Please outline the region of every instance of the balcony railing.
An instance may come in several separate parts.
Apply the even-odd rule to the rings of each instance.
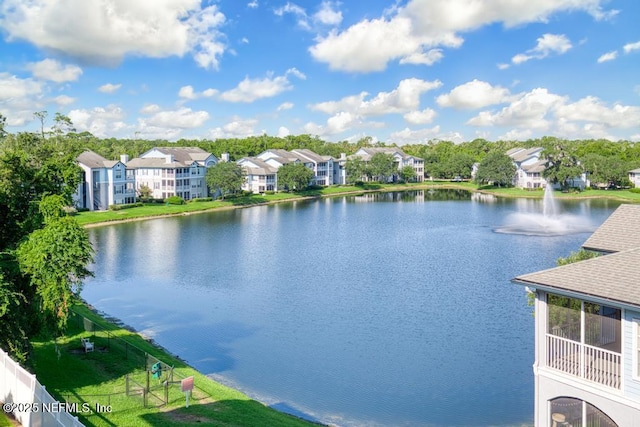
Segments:
[[[621,389],[621,354],[600,348],[550,334],[547,334],[547,356],[546,365],[557,370],[612,388],[617,389]]]

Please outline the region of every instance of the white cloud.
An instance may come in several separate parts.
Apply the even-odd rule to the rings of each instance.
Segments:
[[[480,112],[477,116],[469,120],[467,124],[474,126],[491,126],[531,128],[540,131],[545,131],[549,130],[551,125],[548,115],[553,108],[563,104],[566,100],[565,98],[548,92],[547,89],[539,88],[522,95],[508,106],[493,114],[487,111]]]
[[[285,6],[275,9],[274,12],[276,15],[281,17],[287,14],[291,14],[296,17],[298,26],[304,29],[308,30],[312,29],[309,23],[309,19],[305,10],[305,9],[291,2],[286,2]]]
[[[233,117],[232,120],[223,126],[211,129],[209,133],[211,138],[236,138],[253,136],[261,133],[255,131],[255,127],[258,123],[258,121],[254,119],[244,119],[237,117]]]
[[[187,85],[180,88],[178,94],[179,98],[189,100],[193,100],[201,98],[210,98],[216,96],[219,92],[218,90],[209,88],[201,92],[196,92],[191,85]]]
[[[450,141],[456,143],[464,142],[463,136],[457,132],[442,133],[439,125],[432,128],[426,128],[415,130],[413,130],[406,128],[400,131],[394,132],[390,135],[389,142],[400,145],[411,144],[425,144],[433,140],[439,140]]]
[[[640,121],[640,107],[636,106],[626,106],[617,103],[610,107],[598,98],[593,96],[589,96],[572,103],[558,106],[555,111],[556,116],[565,120],[575,122],[587,122],[592,124],[599,124],[611,128],[631,128],[637,126]]]
[[[161,111],[161,109],[159,105],[155,104],[147,104],[140,109],[140,113],[143,114],[153,114],[157,112]]]
[[[98,137],[110,137],[119,132],[125,130],[133,128],[124,122],[126,115],[122,109],[116,105],[112,104],[105,107],[96,107],[92,109],[81,109],[71,110],[68,115],[78,132],[87,131]]]
[[[473,81],[466,83],[455,88],[447,94],[441,95],[437,97],[436,102],[442,107],[451,107],[459,110],[464,109],[475,109],[508,101],[510,96],[509,90],[498,86],[493,86],[486,82],[475,79]]]
[[[83,72],[81,68],[75,65],[62,65],[59,61],[51,59],[46,59],[39,62],[30,63],[26,66],[32,73],[34,77],[44,80],[47,80],[59,83],[77,80]]]
[[[16,99],[23,99],[41,95],[43,91],[43,84],[40,82],[29,78],[25,79],[21,79],[13,75],[11,75],[5,72],[0,72],[0,101],[5,102],[9,102]]]
[[[408,123],[415,124],[427,124],[433,121],[437,114],[435,110],[428,108],[421,111],[413,111],[405,114],[403,117]]]
[[[33,112],[41,110],[45,107],[43,96],[45,88],[45,84],[41,81],[30,78],[23,79],[5,72],[0,72],[0,111],[7,119],[8,126],[22,126],[33,120]]]
[[[239,102],[250,103],[262,98],[267,98],[275,96],[283,92],[293,88],[289,80],[288,76],[293,75],[301,79],[306,78],[304,74],[293,68],[288,70],[284,75],[274,77],[271,75],[261,79],[250,79],[247,77],[242,81],[233,89],[221,93],[219,99],[230,102]]]
[[[122,84],[114,84],[108,83],[99,87],[98,90],[103,93],[107,93],[111,94],[116,92],[121,88]]]
[[[314,21],[319,22],[324,25],[335,26],[339,25],[342,21],[343,17],[341,11],[337,10],[338,4],[330,1],[323,1],[320,6],[319,11],[314,14],[313,17]]]
[[[353,72],[360,72],[381,71],[385,69],[388,62],[392,60],[408,57],[413,54],[422,53],[422,48],[420,40],[411,34],[411,20],[400,18],[396,18],[390,21],[383,19],[365,20],[354,25],[340,33],[333,31],[308,50],[316,60],[328,63],[331,70],[341,70]]]
[[[636,50],[640,50],[640,41],[637,41],[639,42],[625,44],[623,47],[623,49],[625,53],[629,53]]]
[[[181,98],[188,99],[192,100],[197,98],[197,97],[192,86],[188,85],[189,86],[184,86],[179,89],[178,96]]]
[[[330,101],[309,105],[309,109],[331,115],[324,126],[313,123],[307,123],[304,128],[307,133],[318,135],[334,135],[356,128],[376,128],[383,127],[384,123],[368,121],[368,117],[390,114],[408,114],[409,120],[427,120],[431,114],[430,110],[418,111],[420,104],[420,98],[423,93],[441,86],[442,84],[439,80],[427,81],[414,78],[409,78],[399,82],[398,87],[390,92],[379,92],[374,98],[366,99],[370,95],[366,92],[345,97],[337,101]]]
[[[176,110],[165,110],[155,111],[151,117],[137,119],[142,130],[147,126],[171,129],[175,128],[184,129],[188,129],[197,128],[203,125],[209,118],[209,113],[205,111],[192,111],[190,108],[182,107]]]
[[[582,11],[590,14],[596,19],[604,19],[614,15],[616,11],[604,11],[601,5],[606,0],[535,0],[486,0],[481,2],[476,0],[409,0],[405,6],[395,6],[386,11],[383,17],[375,19],[365,19],[339,32],[334,30],[326,36],[317,38],[315,45],[309,49],[312,56],[317,60],[328,64],[330,69],[354,72],[367,72],[384,70],[390,61],[405,59],[403,63],[413,63],[410,58],[419,58],[426,50],[441,47],[457,48],[464,42],[460,34],[491,24],[501,23],[508,28],[535,22],[545,22],[556,13]],[[561,52],[568,45],[552,38],[542,38],[534,53],[541,56],[545,52]]]
[[[529,50],[524,53],[518,54],[512,58],[512,62],[517,65],[532,59],[542,59],[547,57],[553,53],[558,54],[564,54],[573,47],[569,39],[564,35],[544,34],[543,36],[537,39],[537,46]]]
[[[315,104],[310,106],[311,110],[320,111],[329,114],[334,114],[344,111],[352,113],[359,116],[367,116],[380,115],[392,113],[404,113],[419,109],[420,103],[420,97],[423,93],[440,87],[442,84],[439,80],[429,81],[413,78],[400,81],[397,88],[390,92],[380,92],[373,98],[369,100],[364,99],[369,95],[366,92],[346,97],[338,101],[331,101]]]
[[[440,61],[443,57],[442,49],[431,49],[425,53],[423,52],[415,52],[405,57],[400,60],[400,64],[419,64],[431,66],[435,63]]]
[[[292,108],[293,108],[294,104],[290,102],[286,102],[281,104],[277,107],[277,111],[281,111],[288,110]]]
[[[257,0],[254,0],[247,4],[247,7],[254,9],[258,7],[259,5]]]
[[[498,141],[512,141],[525,140],[529,139],[533,137],[533,132],[529,129],[513,129],[498,137]]]
[[[571,103],[567,97],[550,93],[545,89],[539,88],[527,93],[520,94],[511,104],[497,112],[483,111],[466,123],[473,126],[498,127],[511,129],[499,138],[504,139],[526,139],[533,136],[535,132],[543,132],[573,139],[606,138],[612,140],[620,139],[611,134],[611,129],[633,129],[640,121],[640,107],[618,104],[608,105],[598,98],[590,96]]]
[[[277,134],[278,137],[283,138],[290,135],[291,133],[289,129],[286,127],[282,126],[280,127],[279,128]]]
[[[600,56],[597,60],[598,63],[601,63],[614,60],[617,58],[618,53],[617,51],[613,51],[604,54]]]
[[[224,52],[225,46],[218,29],[225,21],[224,15],[219,12],[216,5],[202,7],[200,1],[186,0],[158,1],[154,0],[118,1],[105,2],[78,0],[4,0],[0,5],[0,26],[5,30],[8,40],[25,40],[43,49],[59,52],[87,63],[108,64],[118,64],[126,56],[164,57],[191,54],[199,65],[206,68],[217,68],[219,56]]]
[[[75,102],[77,98],[70,97],[66,95],[60,95],[54,98],[54,102],[59,106],[63,107],[71,104]]]

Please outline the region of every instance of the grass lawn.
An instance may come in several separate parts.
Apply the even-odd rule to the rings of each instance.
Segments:
[[[14,424],[11,419],[9,419],[7,415],[4,412],[0,411],[0,427],[12,427],[15,425]]]
[[[247,397],[243,394],[213,381],[150,343],[138,335],[108,322],[84,306],[73,307],[75,311],[108,330],[112,338],[108,347],[103,337],[93,335],[76,322],[70,322],[66,336],[55,343],[49,340],[34,340],[33,364],[38,379],[56,399],[73,403],[86,403],[92,411],[76,413],[82,423],[89,426],[172,426],[179,425],[262,426],[269,425],[291,427],[316,425],[292,416],[281,413]],[[175,368],[174,380],[194,376],[195,387],[189,407],[185,408],[185,396],[180,390],[180,384],[169,386],[169,405],[159,406],[159,399],[149,398],[150,407],[144,408],[142,396],[129,396],[125,394],[127,373],[141,384],[145,383],[146,375],[136,354],[143,354],[144,351]],[[95,344],[95,352],[84,353],[79,340],[83,337],[90,337]],[[150,384],[156,388],[155,396],[163,396],[161,381],[151,378]],[[129,345],[134,345],[143,352],[131,349],[126,354],[120,350],[125,342]],[[96,404],[102,405],[102,412],[95,412]],[[105,411],[109,404],[110,412]]]

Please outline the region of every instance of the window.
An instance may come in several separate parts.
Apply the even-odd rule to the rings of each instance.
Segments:
[[[587,426],[610,427],[618,427],[616,423],[608,416],[596,407],[585,401],[579,399],[568,397],[559,397],[550,401],[550,426]]]
[[[115,168],[115,179],[122,179],[122,171],[120,165],[117,165]]]

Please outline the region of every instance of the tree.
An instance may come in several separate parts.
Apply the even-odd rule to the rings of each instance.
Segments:
[[[543,172],[543,176],[548,182],[555,183],[559,183],[563,189],[570,186],[570,181],[580,176],[583,171],[571,145],[559,140],[553,147],[544,150],[540,155],[548,160],[547,166]]]
[[[491,182],[495,185],[502,186],[510,185],[513,181],[514,176],[516,172],[516,168],[512,160],[508,155],[498,152],[493,152],[486,155],[484,159],[479,164],[475,179],[478,185],[486,184]]]
[[[4,137],[6,134],[5,128],[6,126],[6,117],[4,116],[0,113],[0,138]]]
[[[355,157],[347,159],[345,166],[346,178],[347,183],[352,184],[362,180],[367,174],[367,165],[361,157],[355,156]]]
[[[397,167],[393,155],[386,153],[375,153],[369,161],[369,173],[372,178],[379,182],[383,182],[387,181],[390,176],[397,172]]]
[[[41,128],[41,135],[43,139],[45,138],[44,127],[44,123],[48,113],[47,111],[38,111],[40,112],[35,112],[34,115],[40,122]]]
[[[409,182],[415,179],[416,175],[416,173],[415,169],[411,166],[404,166],[400,171],[400,176],[403,182]]]
[[[210,189],[215,191],[215,189],[220,190],[222,198],[224,199],[225,194],[234,193],[240,191],[245,180],[245,170],[238,164],[234,162],[219,162],[207,170],[206,178],[206,182]]]
[[[43,310],[47,314],[56,319],[55,332],[63,330],[66,325],[69,308],[75,301],[80,292],[82,280],[92,274],[86,266],[93,261],[93,249],[86,232],[77,222],[74,218],[66,216],[64,212],[64,199],[59,195],[44,196],[40,204],[40,211],[44,218],[44,227],[31,233],[28,238],[19,245],[16,251],[16,256],[22,274],[28,276],[30,283],[35,289]]]
[[[277,179],[278,179],[278,187],[294,191],[300,191],[306,189],[309,185],[310,182],[313,177],[313,171],[301,163],[290,163],[284,165],[278,169]]]

